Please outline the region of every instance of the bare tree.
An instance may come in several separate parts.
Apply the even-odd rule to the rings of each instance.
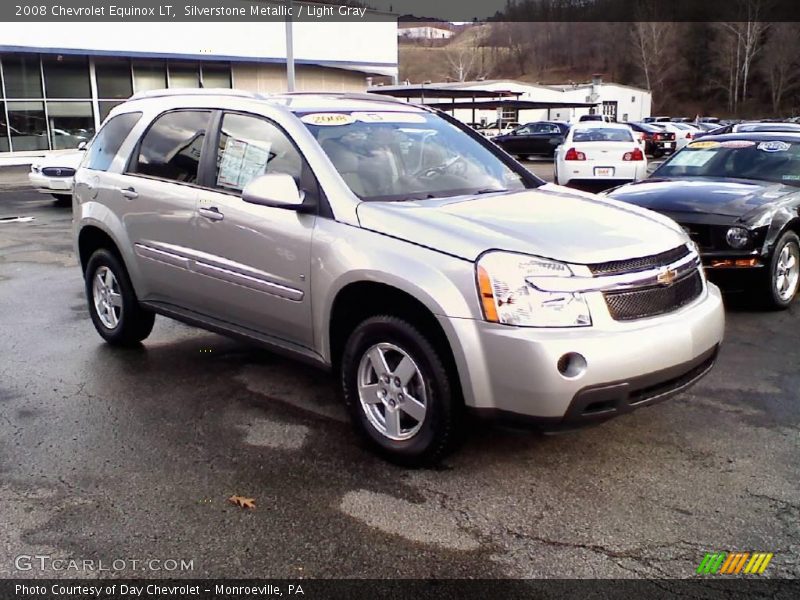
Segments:
[[[780,110],[782,101],[785,93],[792,90],[800,81],[800,28],[797,23],[787,23],[773,23],[767,41],[764,46],[764,52],[760,62],[760,70],[768,84],[773,113],[777,115]]]
[[[661,92],[663,84],[669,75],[674,65],[674,49],[676,45],[676,24],[672,22],[640,21],[632,24],[632,42],[635,50],[637,61],[644,75],[647,89],[657,93]]]
[[[740,101],[746,101],[753,62],[763,46],[765,33],[770,25],[759,20],[765,0],[735,0],[741,16],[741,20],[734,22],[722,22],[718,24],[721,40],[724,50],[717,56],[722,56],[725,63],[724,67],[728,74],[728,85],[729,107],[736,113]]]

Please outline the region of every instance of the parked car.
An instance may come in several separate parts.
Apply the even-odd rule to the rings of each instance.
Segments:
[[[800,133],[773,133],[765,132],[709,136],[694,142],[662,164],[648,179],[612,190],[610,197],[660,212],[680,223],[699,247],[704,266],[711,278],[728,287],[754,291],[773,308],[787,308],[797,294],[800,260]]]
[[[28,176],[30,184],[41,193],[50,194],[55,198],[57,203],[65,205],[71,203],[72,197],[72,187],[74,174],[84,156],[84,151],[80,150],[52,153],[33,162]]]
[[[707,135],[720,135],[730,133],[767,132],[796,132],[800,133],[800,124],[781,122],[774,122],[761,121],[757,122],[743,122],[733,123],[718,127],[704,134]]]
[[[588,115],[583,115],[578,118],[578,122],[601,122],[610,123],[614,122],[611,116],[602,114],[586,114]]]
[[[354,426],[373,447],[397,463],[416,464],[435,462],[454,444],[467,408],[482,416],[516,419],[551,430],[596,422],[658,401],[693,384],[712,367],[723,335],[724,315],[718,288],[707,283],[687,234],[673,222],[657,214],[544,183],[495,146],[452,118],[422,106],[361,94],[293,94],[266,97],[239,91],[163,91],[141,93],[112,110],[76,175],[74,232],[91,319],[100,336],[113,345],[135,345],[150,335],[156,313],[248,340],[336,372]]]
[[[588,122],[573,126],[568,133],[563,144],[558,147],[555,158],[555,182],[561,185],[584,187],[610,187],[643,178],[646,174],[647,161],[643,149],[634,138],[633,131],[628,125],[597,122]]]
[[[659,158],[668,153],[674,152],[676,146],[675,141],[675,134],[671,132],[667,132],[651,124],[630,122],[628,125],[636,132],[643,136],[645,147],[645,152],[655,158]]]
[[[493,122],[488,124],[480,130],[480,133],[486,137],[491,138],[508,133],[513,130],[520,127],[520,123],[513,121],[506,122],[505,120],[501,122]]]
[[[674,135],[675,145],[676,151],[683,149],[696,135],[700,134],[699,130],[689,127],[688,124],[669,122],[655,122],[651,125],[658,127],[663,131]]]
[[[492,141],[509,153],[523,160],[527,155],[535,155],[554,156],[556,148],[562,143],[570,127],[568,123],[556,121],[543,121],[528,123],[506,134],[492,138]]]
[[[644,117],[643,120],[644,123],[652,123],[665,122],[669,122],[671,118],[667,116],[650,116],[648,117]]]

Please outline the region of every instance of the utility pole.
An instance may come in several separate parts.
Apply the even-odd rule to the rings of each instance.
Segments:
[[[295,92],[295,71],[293,45],[293,35],[292,18],[293,4],[292,0],[286,0],[287,12],[285,23],[286,49],[287,71],[287,92]]]

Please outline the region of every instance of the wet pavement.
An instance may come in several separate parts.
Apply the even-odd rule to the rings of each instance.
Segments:
[[[319,577],[691,577],[706,552],[742,550],[776,553],[765,576],[800,576],[800,302],[784,313],[762,313],[737,305],[728,314],[727,337],[716,369],[688,393],[595,428],[554,437],[494,428],[475,428],[462,448],[439,469],[412,471],[390,466],[361,448],[344,415],[332,376],[245,345],[158,317],[153,335],[137,350],[118,350],[104,344],[91,325],[70,237],[71,212],[25,186],[24,170],[0,171],[0,217],[29,216],[31,221],[0,223],[0,577],[24,576]],[[32,555],[128,562],[120,572],[17,570],[16,556]],[[131,572],[131,559],[192,561],[192,570]],[[243,510],[226,502],[233,493],[256,499],[256,510]],[[537,163],[535,170],[551,170],[552,164]]]

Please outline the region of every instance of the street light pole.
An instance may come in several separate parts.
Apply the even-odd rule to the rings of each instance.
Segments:
[[[293,4],[292,0],[286,0],[287,12],[285,23],[286,47],[287,73],[287,92],[295,92],[295,71],[293,47],[293,37],[292,16]]]

